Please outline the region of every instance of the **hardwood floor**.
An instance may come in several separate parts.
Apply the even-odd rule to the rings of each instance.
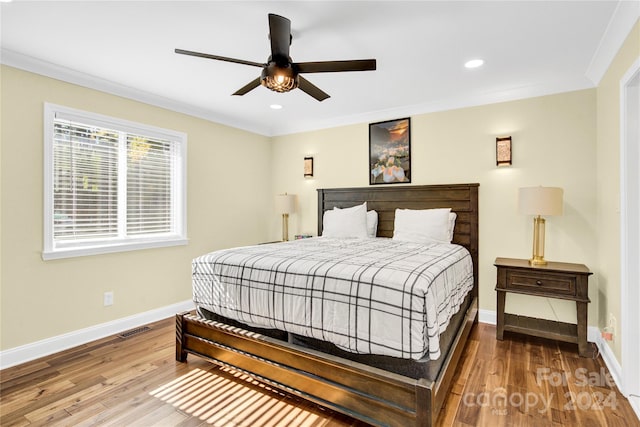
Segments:
[[[218,367],[191,354],[185,364],[174,362],[174,318],[150,324],[150,330],[126,338],[110,337],[12,368],[0,371],[0,426],[49,425],[168,426],[365,426],[365,424],[278,391],[231,370]],[[506,333],[504,342],[495,340],[495,326],[480,324],[474,328],[448,398],[438,420],[438,426],[640,426],[628,402],[611,382],[601,358],[579,358],[576,346]]]

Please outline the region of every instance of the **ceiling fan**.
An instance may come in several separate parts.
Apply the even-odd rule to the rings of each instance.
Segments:
[[[296,63],[292,61],[289,55],[289,50],[292,39],[291,30],[291,23],[289,19],[275,14],[269,14],[269,35],[271,46],[271,54],[266,63],[261,63],[208,54],[180,49],[175,49],[175,53],[260,67],[262,68],[261,76],[253,80],[243,87],[236,91],[233,95],[243,95],[261,85],[277,92],[289,92],[297,87],[320,102],[326,99],[330,96],[299,74],[306,73],[314,73],[356,71],[368,71],[376,69],[376,59],[309,62]]]

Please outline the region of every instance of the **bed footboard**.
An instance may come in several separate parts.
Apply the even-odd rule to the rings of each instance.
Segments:
[[[477,317],[477,300],[474,300],[468,310],[438,378],[431,380],[423,378],[417,380],[277,340],[217,322],[206,320],[192,314],[184,313],[176,315],[176,360],[185,362],[189,353],[203,357],[223,366],[228,366],[248,374],[261,381],[303,398],[374,425],[385,426],[434,426],[471,328]]]

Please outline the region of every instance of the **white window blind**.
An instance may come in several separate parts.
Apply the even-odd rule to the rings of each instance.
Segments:
[[[45,108],[45,245],[43,255],[45,259],[163,246],[186,243],[186,206],[184,172],[186,141],[184,134],[47,104]]]
[[[172,189],[173,163],[172,145],[170,141],[148,138],[138,135],[127,135],[127,235],[138,235],[170,232],[172,228],[171,204],[172,200],[171,193]]]
[[[54,160],[54,186],[53,190],[54,210],[53,222],[54,230],[54,239],[58,241],[89,239],[103,239],[118,236],[118,132],[106,131],[70,121],[56,120],[54,124],[54,138],[53,142]]]

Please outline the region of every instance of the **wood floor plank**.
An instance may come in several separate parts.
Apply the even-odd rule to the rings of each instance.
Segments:
[[[19,427],[28,426],[32,424],[31,422],[24,417],[16,417],[18,418],[13,418],[10,420],[6,419],[8,420],[3,419],[0,421],[0,425],[4,427]]]
[[[207,425],[204,421],[199,419],[195,417],[188,417],[183,421],[175,425],[175,427],[200,427],[207,426]]]
[[[67,379],[58,379],[55,381],[48,381],[41,385],[24,389],[24,393],[16,391],[6,396],[3,395],[3,411],[10,412],[15,412],[26,407],[25,402],[36,403],[40,405],[44,399],[50,396],[55,396],[60,393],[70,389],[77,385]]]
[[[76,426],[85,421],[93,417],[98,414],[103,413],[107,408],[103,405],[99,403],[89,406],[84,406],[81,411],[73,413],[66,412],[70,415],[59,423],[53,424],[53,426]]]
[[[365,426],[364,423],[282,392],[242,374],[193,356],[185,363],[175,362],[175,324],[172,318],[151,324],[149,330],[128,338],[108,337],[0,372],[0,425],[10,427],[48,425],[59,426],[172,426],[189,427],[214,426],[280,427]],[[452,387],[438,419],[437,426],[553,426],[582,425],[638,427],[640,423],[626,400],[615,385],[584,381],[585,376],[604,377],[607,371],[601,358],[592,359],[578,357],[576,345],[506,332],[504,341],[495,340],[495,326],[480,324],[473,328],[459,367],[452,380]],[[548,402],[547,407],[541,404],[542,399]]]
[[[23,377],[30,373],[37,372],[45,369],[50,366],[46,361],[39,360],[26,363],[7,369],[0,371],[0,386],[4,386],[6,384],[11,380],[18,377]]]
[[[41,369],[30,372],[23,376],[17,376],[9,374],[6,377],[14,377],[4,381],[4,375],[2,375],[2,385],[0,388],[0,392],[4,395],[5,393],[10,394],[15,390],[19,390],[29,384],[40,383],[52,378],[56,378],[60,373],[54,368],[47,365]]]
[[[67,412],[64,409],[76,402],[91,398],[94,394],[99,394],[103,387],[104,378],[98,376],[76,384],[72,387],[46,397],[39,401],[31,403],[28,407],[28,411],[24,416],[32,422],[39,422],[42,420],[48,419],[61,411]]]
[[[479,341],[476,339],[470,339],[466,346],[465,351],[461,356],[459,368],[457,374],[453,379],[451,389],[448,398],[445,400],[437,421],[438,425],[448,426],[453,424],[458,410],[462,403],[463,393],[472,369],[472,361],[478,357]],[[473,338],[476,330],[474,329],[470,335]]]
[[[135,425],[145,426],[158,421],[158,413],[166,413],[175,411],[175,408],[166,405],[161,401],[153,399],[140,398],[127,403],[122,404],[119,411],[121,415],[113,417],[103,424],[106,427],[134,426]]]
[[[482,359],[474,359],[472,366],[472,372],[467,381],[468,387],[465,384],[465,390],[463,394],[463,405],[459,406],[455,420],[472,426],[479,418],[483,403],[484,395],[486,388],[486,384],[485,380],[487,370],[486,365],[490,362]]]
[[[171,381],[192,369],[188,364],[181,364],[182,369],[158,371],[153,379],[142,377],[134,378],[122,387],[111,391],[103,395],[102,403],[106,406],[111,408],[136,397],[141,394],[148,394],[154,389],[162,385],[163,381],[167,382]],[[217,369],[208,362],[201,360],[201,365],[209,369]]]

